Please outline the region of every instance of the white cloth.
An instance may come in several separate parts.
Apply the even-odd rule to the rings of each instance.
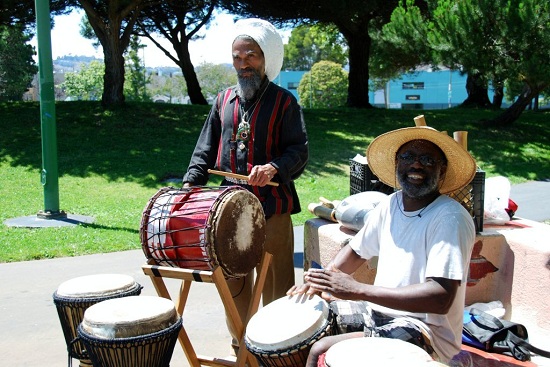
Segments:
[[[387,314],[397,316],[407,315],[417,318],[428,326],[432,335],[432,345],[442,361],[447,361],[460,351],[466,286],[469,262],[475,238],[475,227],[471,216],[459,203],[445,195],[439,197],[422,211],[421,217],[407,217],[400,211],[397,205],[402,205],[402,192],[398,191],[384,200],[367,216],[365,225],[350,242],[351,248],[363,258],[368,259],[379,255],[376,278],[374,285],[395,288],[415,284],[424,283],[428,277],[439,277],[462,281],[448,314],[442,315],[426,313],[418,314],[394,310],[372,304],[372,308]],[[405,213],[409,216],[417,215],[420,211]]]
[[[244,35],[253,38],[260,47],[265,56],[265,71],[266,75],[271,82],[279,75],[283,62],[284,48],[282,39],[280,35],[272,24],[264,20],[255,18],[238,20],[235,24],[235,30],[234,39],[239,36]]]

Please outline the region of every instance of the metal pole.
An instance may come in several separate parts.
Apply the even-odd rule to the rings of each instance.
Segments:
[[[59,209],[59,195],[58,172],[55,103],[54,85],[53,74],[53,65],[51,47],[50,16],[49,0],[35,0],[36,17],[37,25],[37,38],[39,69],[40,87],[40,102],[42,149],[42,160],[41,183],[44,189],[44,210],[39,212],[37,216],[49,219],[63,217],[67,215]]]

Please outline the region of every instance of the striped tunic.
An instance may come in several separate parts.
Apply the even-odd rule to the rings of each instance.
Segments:
[[[237,97],[235,86],[219,93],[206,120],[191,158],[187,172],[182,182],[189,182],[195,185],[206,185],[208,178],[208,168],[245,175],[249,174],[253,166],[271,163],[279,173],[271,180],[279,183],[278,187],[267,185],[263,187],[242,185],[254,194],[262,204],[266,217],[276,214],[298,213],[301,209],[295,186],[293,181],[301,175],[305,168],[308,160],[308,140],[302,111],[295,98],[291,93],[271,82],[264,83],[260,89],[267,88],[263,94],[260,91],[260,101],[255,105],[256,100],[249,101],[243,106]],[[250,128],[249,141],[239,141],[238,126],[242,119],[243,111],[247,112]],[[233,185],[235,184],[224,180],[221,185]]]

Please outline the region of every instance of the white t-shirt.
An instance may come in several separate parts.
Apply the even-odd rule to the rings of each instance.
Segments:
[[[411,316],[425,323],[432,335],[432,345],[442,361],[446,362],[460,351],[466,285],[468,273],[468,266],[475,238],[475,228],[471,215],[455,200],[445,195],[441,195],[422,211],[405,212],[406,216],[399,209],[398,205],[402,205],[402,192],[398,191],[379,203],[366,217],[364,226],[349,243],[352,249],[363,258],[368,259],[378,255],[377,272],[374,285],[393,288],[422,283],[429,277],[439,277],[461,281],[454,300],[447,314],[443,315],[428,313],[421,314],[394,310],[370,303],[373,309],[394,316]],[[421,212],[421,217],[414,216]]]

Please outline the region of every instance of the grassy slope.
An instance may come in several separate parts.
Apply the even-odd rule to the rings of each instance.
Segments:
[[[142,210],[149,199],[161,186],[180,185],[164,181],[169,178],[181,179],[209,108],[204,106],[153,104],[130,104],[115,112],[103,111],[96,102],[64,102],[56,105],[60,208],[69,213],[95,217],[94,224],[75,227],[29,229],[0,227],[0,235],[3,240],[0,249],[0,262],[78,255],[140,248],[139,231]],[[363,154],[370,141],[378,134],[400,127],[412,126],[414,116],[424,114],[429,125],[451,133],[457,130],[468,130],[469,149],[487,176],[501,175],[509,178],[513,183],[550,178],[550,128],[548,112],[525,112],[521,119],[507,129],[483,129],[478,121],[494,116],[496,112],[458,109],[425,111],[411,110],[377,110],[336,109],[334,110],[304,110],[310,144],[310,160],[307,170],[297,182],[303,212],[292,217],[296,226],[313,216],[307,210],[307,205],[322,196],[332,199],[342,199],[349,195],[349,159],[358,154]],[[35,103],[0,104],[2,132],[0,138],[0,220],[35,214],[44,208],[44,192],[40,183],[41,157],[41,126],[39,105]],[[220,179],[214,178],[212,185],[218,184]]]

